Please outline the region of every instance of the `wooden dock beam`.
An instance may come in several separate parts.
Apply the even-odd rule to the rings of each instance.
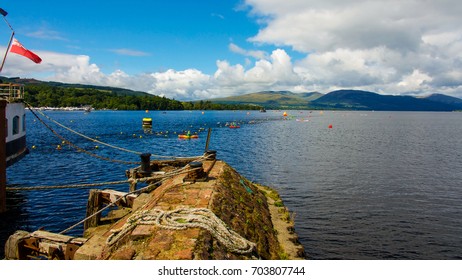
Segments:
[[[101,191],[97,189],[91,189],[89,193],[89,195],[87,203],[86,213],[86,217],[89,217],[94,214],[98,212],[101,208],[101,198],[100,200],[101,195]],[[97,227],[101,216],[101,213],[99,213],[90,218],[84,222],[84,230],[85,230],[91,227]]]
[[[91,227],[95,227],[99,225],[101,220],[101,213],[93,215],[102,209],[104,205],[113,204],[119,207],[132,208],[134,201],[137,196],[133,194],[127,195],[127,193],[117,191],[113,190],[105,190],[91,189],[88,197],[86,213],[86,217],[93,216],[84,222],[84,230],[85,230]]]

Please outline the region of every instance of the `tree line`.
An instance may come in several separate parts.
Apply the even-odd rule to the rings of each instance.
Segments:
[[[95,109],[124,110],[257,110],[262,107],[250,105],[219,104],[208,101],[183,102],[163,97],[153,95],[145,93],[131,94],[117,92],[117,88],[106,88],[102,89],[85,87],[80,88],[74,87],[63,87],[48,85],[50,84],[26,84],[24,100],[34,107],[74,107],[91,106]]]

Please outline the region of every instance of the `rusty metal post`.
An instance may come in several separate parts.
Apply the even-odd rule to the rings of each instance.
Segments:
[[[6,212],[6,156],[6,117],[6,106],[7,102],[4,100],[0,100],[0,157],[0,213]]]

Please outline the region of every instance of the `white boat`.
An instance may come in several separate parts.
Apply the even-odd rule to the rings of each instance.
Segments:
[[[24,93],[24,86],[20,84],[8,83],[6,84],[0,84],[0,100],[5,100],[6,102],[4,123],[6,128],[5,131],[5,139],[6,165],[7,167],[18,161],[22,158],[29,152],[26,145],[26,125],[25,104],[23,103]]]

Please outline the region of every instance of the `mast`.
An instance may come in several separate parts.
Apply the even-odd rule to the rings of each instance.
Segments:
[[[2,16],[5,22],[11,30],[12,32],[10,37],[9,42],[5,51],[5,52],[0,68],[0,74],[2,70],[10,47],[15,33],[14,30],[7,20],[6,17],[8,13],[4,10],[1,7],[0,9],[0,13]]]

